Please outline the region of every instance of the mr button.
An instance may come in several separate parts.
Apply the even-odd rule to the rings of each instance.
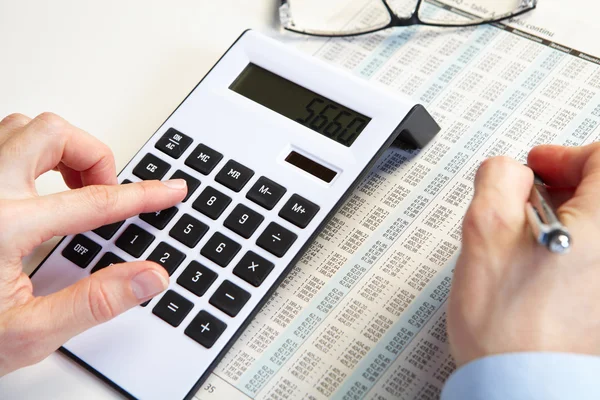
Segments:
[[[217,181],[235,192],[239,192],[242,188],[254,174],[254,171],[233,160],[229,160],[215,177],[215,181]]]
[[[288,221],[301,228],[305,228],[310,222],[319,210],[319,206],[311,202],[296,194],[293,194],[279,213],[279,216]]]
[[[77,265],[82,268],[86,268],[91,261],[98,253],[101,249],[101,246],[88,238],[82,234],[78,234],[73,239],[65,248],[62,252],[63,256]]]

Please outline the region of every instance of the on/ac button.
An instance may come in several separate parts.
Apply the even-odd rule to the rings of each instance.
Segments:
[[[310,222],[319,210],[319,206],[296,194],[293,194],[283,207],[279,213],[279,216],[288,221],[301,228],[305,228]]]

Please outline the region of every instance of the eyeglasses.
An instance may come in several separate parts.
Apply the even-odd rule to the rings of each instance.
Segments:
[[[376,32],[393,27],[416,25],[423,25],[443,27],[462,27],[479,25],[497,22],[518,16],[536,8],[537,0],[370,0],[361,0],[349,2],[345,0],[281,0],[279,11],[280,21],[283,28],[290,31],[314,36],[335,37],[353,36]]]

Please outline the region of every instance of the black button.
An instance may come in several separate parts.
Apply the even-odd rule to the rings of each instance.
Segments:
[[[252,235],[265,218],[262,215],[241,204],[238,204],[229,216],[224,220],[224,226],[230,229],[234,232],[247,239]]]
[[[184,333],[191,338],[206,348],[211,348],[222,333],[226,329],[227,325],[210,314],[203,310],[196,316],[185,330]]]
[[[167,271],[169,275],[172,275],[173,273],[182,262],[186,256],[181,252],[168,244],[162,241],[151,254],[148,258],[148,260],[153,261],[163,266]]]
[[[120,183],[123,184],[127,184],[132,183],[129,179],[125,179]]]
[[[222,154],[208,147],[203,144],[199,144],[196,148],[186,160],[185,163],[186,165],[203,174],[206,175],[210,173],[223,157]]]
[[[115,244],[120,248],[136,258],[141,256],[155,238],[155,236],[147,232],[135,224],[130,224],[116,241]]]
[[[175,327],[179,326],[180,324],[193,307],[193,303],[183,297],[172,290],[168,290],[152,310],[152,313],[156,315],[166,322]]]
[[[216,231],[211,238],[207,242],[201,250],[202,255],[210,260],[223,267],[227,266],[239,251],[241,247],[240,245],[222,234]]]
[[[246,303],[250,297],[249,293],[227,280],[225,280],[210,298],[209,303],[222,311],[231,317],[235,317]]]
[[[305,228],[310,222],[319,210],[319,206],[294,193],[279,212],[279,216],[288,221],[301,228]]]
[[[72,240],[64,249],[62,252],[63,256],[77,265],[82,268],[86,268],[91,261],[98,253],[101,249],[100,245],[81,234],[77,234]]]
[[[252,187],[247,194],[246,197],[265,208],[271,210],[286,192],[286,189],[282,186],[267,178],[262,175]]]
[[[202,296],[208,289],[217,277],[217,273],[214,272],[206,267],[195,261],[192,261],[189,265],[180,275],[177,280],[177,283],[198,296]]]
[[[260,286],[260,285],[272,270],[275,265],[262,257],[251,251],[248,251],[233,270],[233,273],[237,276],[256,287]]]
[[[122,263],[125,261],[124,260],[113,253],[111,252],[106,252],[100,259],[93,268],[92,267],[91,273],[93,273],[99,270],[114,264]]]
[[[156,143],[155,147],[161,151],[176,159],[180,157],[193,141],[190,137],[180,132],[173,128],[169,128],[163,136]]]
[[[242,188],[254,174],[254,171],[233,160],[229,160],[215,177],[215,181],[217,181],[235,192],[239,192]]]
[[[141,179],[146,180],[159,180],[163,178],[166,173],[170,169],[170,165],[166,162],[160,159],[152,154],[147,154],[133,170],[133,174]]]
[[[231,202],[231,198],[213,188],[208,185],[192,205],[193,208],[201,212],[215,221],[219,217]]]
[[[171,207],[167,209],[149,213],[140,214],[139,218],[149,224],[158,229],[164,229],[165,227],[178,211],[178,207]]]
[[[126,221],[121,221],[106,225],[93,230],[94,233],[107,240],[111,238],[118,230],[123,224]]]
[[[169,233],[169,235],[189,247],[192,248],[198,243],[208,230],[208,226],[194,218],[188,214],[184,214],[180,219],[173,227]]]
[[[184,179],[187,184],[187,193],[185,197],[181,202],[186,202],[193,192],[198,188],[200,184],[199,180],[184,172],[178,169],[169,179]]]
[[[260,247],[279,257],[283,256],[295,241],[297,239],[297,235],[277,224],[273,222],[271,222],[259,237],[256,242]]]

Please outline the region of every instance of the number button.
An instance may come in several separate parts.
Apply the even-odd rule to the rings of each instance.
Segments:
[[[272,221],[256,241],[257,245],[275,255],[278,257],[282,257],[296,240],[297,239],[297,235],[282,227]]]
[[[187,201],[191,195],[200,185],[200,181],[188,174],[178,169],[169,179],[184,179],[187,184],[187,193],[185,197],[182,201],[183,202]]]
[[[100,259],[94,267],[92,268],[91,273],[93,273],[99,270],[114,264],[124,263],[124,260],[113,253],[111,252],[106,252]]]
[[[149,213],[144,213],[139,215],[140,219],[160,230],[164,229],[171,219],[175,216],[178,211],[178,207],[171,207],[167,209]]]
[[[207,242],[201,250],[202,255],[222,267],[226,267],[240,250],[241,246],[237,243],[217,231]]]
[[[199,221],[188,214],[184,214],[178,222],[173,227],[169,233],[169,235],[192,249],[196,245],[209,229],[207,225]]]
[[[62,255],[67,259],[71,261],[81,268],[86,268],[93,258],[98,254],[101,249],[100,245],[81,234],[77,234],[69,244],[65,248],[62,252]]]
[[[195,261],[192,261],[184,271],[180,275],[177,280],[177,283],[191,292],[198,296],[202,296],[217,278],[217,273],[214,272],[206,267]]]
[[[179,326],[180,324],[193,307],[193,303],[186,299],[182,296],[172,290],[168,290],[152,310],[152,313],[156,315],[166,322],[175,327]]]
[[[215,181],[217,181],[235,192],[239,192],[248,181],[254,174],[254,171],[233,160],[229,160],[215,177]]]
[[[246,197],[256,203],[268,210],[272,209],[285,193],[286,189],[282,186],[267,178],[262,175],[252,187],[247,194]]]
[[[157,149],[163,152],[176,159],[178,159],[189,146],[193,140],[189,136],[185,135],[177,130],[173,128],[169,128],[165,134],[158,140],[155,146]]]
[[[155,238],[155,236],[147,232],[135,224],[130,224],[115,242],[116,246],[120,248],[136,258],[141,256]]]
[[[208,175],[215,167],[223,157],[222,154],[208,147],[203,144],[199,144],[196,148],[186,160],[185,164],[190,167],[204,175]]]
[[[319,210],[319,206],[296,194],[293,194],[283,207],[279,213],[279,216],[288,221],[301,228],[305,228],[310,222]]]
[[[202,310],[191,322],[184,332],[188,336],[206,348],[211,348],[226,328],[227,325],[206,311]]]
[[[210,298],[209,303],[230,316],[235,317],[250,298],[250,294],[236,285],[226,279]]]
[[[163,178],[166,173],[170,168],[170,165],[166,162],[160,159],[152,154],[146,154],[137,166],[133,170],[133,174],[141,179],[146,180],[159,180]]]
[[[248,251],[233,270],[234,275],[239,277],[256,287],[260,286],[260,285],[272,270],[275,265],[255,253],[251,251]]]
[[[106,225],[105,225],[94,230],[92,231],[95,233],[106,240],[109,240],[118,230],[124,223],[126,221],[121,221]]]
[[[162,241],[151,254],[148,258],[148,260],[158,263],[164,267],[167,271],[169,275],[172,275],[173,273],[182,262],[185,257],[184,253],[183,253],[166,243]]]
[[[219,217],[231,202],[231,198],[213,188],[208,185],[192,205],[192,207],[215,221]]]
[[[229,216],[224,220],[224,226],[243,237],[247,239],[252,235],[265,218],[262,215],[241,204],[238,204]]]

